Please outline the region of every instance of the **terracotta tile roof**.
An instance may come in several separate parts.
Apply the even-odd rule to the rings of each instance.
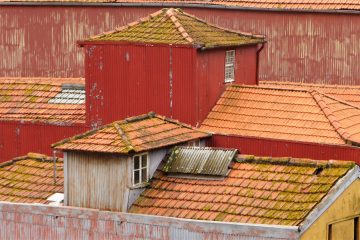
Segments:
[[[352,162],[336,161],[317,161],[305,159],[277,158],[265,158],[249,156],[239,156],[238,162],[234,163],[228,176],[221,180],[205,180],[171,177],[159,170],[155,173],[149,188],[145,190],[132,206],[128,212],[135,213],[204,220],[232,222],[260,224],[289,225],[298,226],[326,195],[335,183],[351,169],[356,165]]]
[[[216,0],[212,1],[198,0],[133,0],[117,0],[113,1],[109,0],[0,0],[0,2],[54,2],[87,3],[129,3],[127,4],[135,3],[139,4],[140,3],[146,6],[146,4],[157,4],[182,5],[190,4],[192,5],[213,6],[215,5],[231,7],[251,8],[268,9],[284,9],[301,10],[305,9],[314,11],[315,10],[360,10],[360,3],[356,0],[321,0],[305,1],[283,0]]]
[[[177,121],[157,115],[152,113],[126,119],[122,121],[117,121],[86,133],[69,138],[57,143],[53,144],[53,148],[64,150],[86,151],[95,152],[118,153],[126,154],[130,152],[139,152],[162,147],[186,142],[191,140],[208,137],[211,135],[209,134]]]
[[[290,89],[311,90],[316,90],[323,93],[341,100],[360,106],[360,86],[340,85],[334,85],[316,84],[302,83],[290,82],[268,81],[260,81],[259,85],[263,87],[278,88]]]
[[[134,22],[110,32],[104,33],[93,37],[89,40],[98,41],[104,40],[147,43],[170,44],[179,44],[192,45],[196,47],[202,47],[209,48],[227,46],[235,46],[253,44],[264,42],[264,36],[255,36],[250,34],[237,32],[211,25],[206,22],[184,12],[180,9],[171,9],[163,9],[148,16],[136,22]]]
[[[81,123],[85,123],[85,91],[80,89],[78,85],[84,85],[84,79],[78,78],[59,79],[55,78],[3,78],[0,78],[0,121],[24,121],[68,124]],[[71,90],[71,84],[75,84],[75,89]],[[64,90],[62,87],[66,86]]]
[[[200,129],[206,131],[225,134],[269,138],[318,143],[333,144],[360,143],[360,109],[356,106],[318,92],[314,90],[310,91],[306,90],[294,90],[252,86],[245,86],[231,85],[226,90],[201,125]]]
[[[54,183],[54,166],[53,159],[44,155],[39,154],[29,153],[27,156],[16,158],[10,161],[6,162],[0,164],[0,201],[6,201],[28,203],[38,203],[49,204],[48,197],[55,193],[63,193],[63,163],[62,159],[58,159],[56,163],[56,183]]]

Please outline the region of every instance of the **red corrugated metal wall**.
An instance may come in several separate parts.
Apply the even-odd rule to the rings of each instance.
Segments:
[[[186,91],[190,95],[189,91],[193,89],[191,85],[193,78],[185,61],[182,61],[182,55],[193,54],[193,48],[179,48],[166,46],[134,45],[86,45],[86,78],[87,82],[86,87],[89,97],[86,102],[88,122],[93,127],[132,116],[143,114],[151,111],[155,111],[159,114],[169,116],[175,115],[177,119],[187,122],[193,119],[189,108],[193,105],[188,105],[187,112],[173,112],[174,107],[192,100],[177,97],[176,93]],[[173,69],[172,76],[173,87],[170,91],[170,69]],[[179,59],[170,59],[170,54],[177,55]],[[185,87],[188,89],[181,89]]]
[[[45,154],[52,154],[51,145],[52,144],[63,139],[88,130],[88,128],[84,126],[62,126],[39,124],[12,122],[0,122],[0,162],[7,161],[13,158],[27,154],[29,152],[35,152]]]
[[[348,146],[329,145],[310,143],[281,140],[257,138],[236,136],[213,135],[213,136],[209,144],[211,146],[218,147],[237,148],[243,154],[248,154],[260,156],[287,157],[292,157],[307,158],[321,160],[326,160],[330,159],[339,160],[349,160],[354,161],[360,164],[360,148]]]
[[[260,80],[271,80],[347,84],[360,84],[360,55],[356,53],[360,52],[360,14],[303,13],[289,12],[249,11],[190,8],[185,10],[212,23],[228,28],[247,32],[263,34],[267,36],[268,44],[260,55]],[[160,8],[146,7],[88,7],[4,6],[0,7],[0,47],[1,51],[0,76],[36,76],[73,77],[84,76],[83,63],[84,56],[82,50],[76,47],[75,41],[84,39],[91,35],[114,29],[117,26],[128,23],[155,11]]]

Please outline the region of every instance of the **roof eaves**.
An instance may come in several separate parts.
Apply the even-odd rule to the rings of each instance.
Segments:
[[[62,148],[58,148],[58,146],[69,142],[73,140],[76,140],[90,135],[97,132],[98,131],[107,127],[111,126],[111,124],[107,124],[99,127],[95,129],[90,130],[84,133],[76,135],[72,137],[64,139],[58,142],[51,144],[51,147],[56,149],[60,149]]]
[[[300,236],[326,211],[337,199],[341,195],[356,179],[360,178],[360,167],[354,164],[354,167],[347,172],[343,177],[339,179],[321,201],[321,202],[314,206],[310,213],[306,216],[304,220],[299,226]]]

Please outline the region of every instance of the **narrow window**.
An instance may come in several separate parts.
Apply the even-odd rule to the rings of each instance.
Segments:
[[[234,74],[235,56],[235,50],[228,50],[230,51],[226,51],[225,62],[225,83],[233,82],[234,80]]]
[[[332,224],[329,224],[328,227],[328,240],[332,240]]]
[[[359,226],[360,228],[359,223],[359,217],[355,217],[354,222],[354,240],[359,240]]]
[[[146,152],[145,154],[137,155],[136,154],[133,158],[133,184],[134,186],[143,184],[143,183],[147,182],[148,178],[148,155]]]

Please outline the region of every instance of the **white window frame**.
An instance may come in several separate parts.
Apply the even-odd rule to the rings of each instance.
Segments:
[[[149,154],[147,153],[143,153],[135,155],[132,158],[132,185],[135,187],[142,186],[146,184],[149,178]],[[135,158],[138,157],[139,157],[139,168],[137,169],[135,169]],[[142,181],[142,170],[145,169],[146,169],[146,180],[144,181]],[[138,171],[139,171],[139,176],[138,183],[135,183],[135,172]],[[146,156],[146,163],[145,167],[142,167],[143,156]]]
[[[227,50],[225,56],[225,83],[229,83],[234,82],[235,78],[235,64],[236,54],[235,50]]]

